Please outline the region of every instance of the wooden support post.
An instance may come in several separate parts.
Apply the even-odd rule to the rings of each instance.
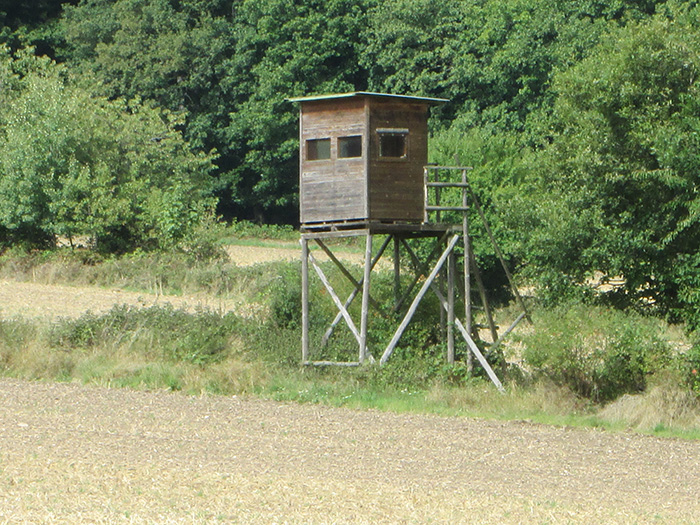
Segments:
[[[470,349],[480,363],[495,386],[502,392],[504,392],[502,384],[486,359],[462,323],[458,318],[455,318],[455,326],[458,328]],[[447,300],[433,284],[432,288],[444,308],[448,308]]]
[[[398,311],[401,298],[401,285],[400,278],[401,280],[400,263],[400,241],[398,236],[392,235],[394,252],[393,258],[394,264],[394,311]]]
[[[455,359],[455,343],[454,336],[455,314],[454,305],[455,307],[455,287],[456,259],[454,250],[451,250],[448,257],[447,276],[447,362],[454,365]]]
[[[450,251],[452,251],[459,239],[459,235],[454,235],[450,240],[446,249],[437,262],[435,267],[427,278],[408,310],[401,323],[387,347],[380,360],[380,364],[385,364],[393,352],[400,338],[403,334],[406,328],[409,323],[422,299],[444,264]]]
[[[364,275],[361,319],[359,362],[363,363],[368,354],[367,347],[368,319],[370,299],[370,281],[372,266],[372,242],[373,238],[372,234],[368,232],[366,236]]]
[[[301,241],[302,253],[301,257],[302,273],[302,332],[302,363],[305,364],[309,362],[309,289],[308,260],[309,251],[308,248],[308,240],[302,237]]]
[[[464,259],[463,263],[464,269],[464,292],[465,314],[465,326],[468,333],[472,333],[471,283],[470,274],[470,270],[471,250],[468,225],[468,214],[465,210],[463,213],[462,228],[464,251]],[[465,187],[462,188],[462,207],[466,210],[468,206],[467,191]],[[467,358],[467,369],[470,376],[473,370],[473,364],[472,353],[468,353]],[[467,180],[466,169],[462,170],[462,183],[466,184]]]
[[[485,314],[493,342],[495,343],[499,338],[496,326],[494,322],[485,288],[473,251],[470,251],[470,258],[472,262],[472,268]]]

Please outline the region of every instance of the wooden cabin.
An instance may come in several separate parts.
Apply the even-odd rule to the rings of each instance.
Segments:
[[[427,122],[429,106],[446,102],[442,99],[361,92],[289,99],[300,104],[300,222],[304,228],[318,228],[375,223],[421,223],[424,217],[423,167],[427,164],[428,138]]]

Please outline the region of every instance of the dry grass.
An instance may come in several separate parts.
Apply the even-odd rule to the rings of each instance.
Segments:
[[[696,395],[688,389],[684,389],[671,382],[651,386],[646,392],[635,395],[624,395],[601,410],[599,414],[602,419],[615,425],[647,432],[657,430],[676,428],[689,430],[700,430],[700,404]]]

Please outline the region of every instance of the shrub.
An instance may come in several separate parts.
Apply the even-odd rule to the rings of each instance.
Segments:
[[[644,391],[651,375],[668,367],[671,363],[671,345],[659,335],[661,331],[657,321],[637,315],[600,307],[585,306],[579,303],[575,303],[540,312],[535,319],[535,329],[533,333],[522,338],[526,347],[523,353],[525,361],[535,375],[544,375],[559,384],[567,386],[579,395],[597,401],[609,401],[624,393]]]

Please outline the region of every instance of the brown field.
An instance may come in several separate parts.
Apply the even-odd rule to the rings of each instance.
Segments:
[[[574,430],[514,422],[508,423],[351,410],[226,397],[190,397],[179,394],[106,389],[68,384],[34,383],[0,379],[0,523],[602,523],[693,523],[699,515],[700,470],[700,443],[587,430]]]
[[[164,392],[141,392],[85,386],[0,379],[0,524],[40,523],[471,523],[700,523],[700,443],[631,434],[549,427],[522,422],[494,422],[462,418],[396,414],[270,402],[250,398],[206,396],[196,397]],[[208,298],[147,297],[116,291],[7,282],[0,284],[0,315],[48,317],[108,309],[114,303],[142,304],[177,301],[192,307]],[[251,308],[247,305],[209,304],[215,308]]]

